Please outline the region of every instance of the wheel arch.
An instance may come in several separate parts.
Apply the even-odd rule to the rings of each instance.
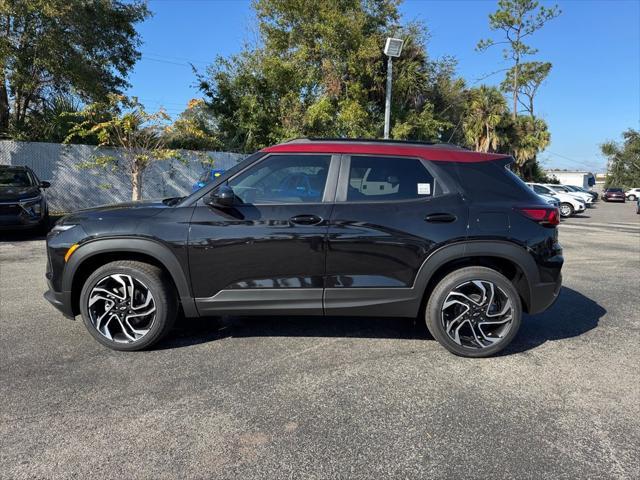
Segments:
[[[531,304],[531,286],[539,282],[539,274],[535,262],[531,256],[524,248],[510,242],[496,241],[473,241],[444,247],[434,253],[425,261],[416,278],[415,287],[423,293],[420,310],[423,311],[431,293],[439,281],[451,272],[464,267],[473,266],[482,266],[494,269],[504,275],[513,283],[521,298],[524,310],[528,311]]]
[[[112,261],[121,260],[131,260],[140,261],[157,266],[167,273],[178,293],[183,310],[186,316],[198,316],[191,293],[188,277],[179,261],[167,246],[151,239],[129,238],[113,238],[111,239],[98,239],[82,245],[77,249],[66,264],[62,282],[62,289],[71,293],[71,307],[75,316],[79,313],[79,302],[80,292],[87,277],[98,267]]]

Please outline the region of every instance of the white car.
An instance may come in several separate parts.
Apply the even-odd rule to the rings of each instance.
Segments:
[[[552,189],[545,185],[534,183],[526,183],[533,191],[539,195],[550,195],[557,199],[560,203],[559,207],[560,215],[565,218],[571,216],[576,213],[580,213],[586,211],[586,204],[580,199],[574,196]]]
[[[563,193],[574,196],[574,197],[578,198],[584,202],[588,207],[593,201],[593,197],[589,194],[582,192],[575,192],[568,188],[562,185],[556,184],[545,184],[543,185],[559,193]]]
[[[624,193],[627,199],[631,201],[635,201],[636,199],[640,198],[640,188],[632,188]]]

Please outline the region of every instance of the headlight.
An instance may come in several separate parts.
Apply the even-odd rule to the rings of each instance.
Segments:
[[[75,224],[65,224],[61,225],[56,225],[51,229],[51,233],[60,233],[68,230],[76,226]]]
[[[22,209],[29,214],[33,216],[38,216],[41,214],[41,210],[42,196],[35,197],[19,200],[19,204]]]

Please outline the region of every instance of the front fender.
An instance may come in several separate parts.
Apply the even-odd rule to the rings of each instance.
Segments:
[[[153,258],[163,266],[172,278],[177,289],[184,312],[186,316],[197,316],[197,312],[191,292],[187,274],[179,261],[170,249],[165,245],[153,239],[141,238],[98,238],[82,244],[73,254],[65,266],[62,282],[62,291],[72,292],[74,278],[84,262],[97,255],[116,252],[144,254]]]

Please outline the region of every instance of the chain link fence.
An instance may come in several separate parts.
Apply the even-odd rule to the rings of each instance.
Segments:
[[[87,145],[69,145],[1,140],[0,145],[0,165],[26,165],[33,169],[40,179],[51,181],[52,187],[46,191],[50,212],[68,212],[100,205],[129,201],[131,197],[131,182],[126,172],[118,170],[80,168],[81,163],[90,161],[96,152],[96,147]],[[183,151],[183,161],[173,160],[153,162],[145,172],[143,178],[143,195],[144,199],[162,198],[185,195],[191,192],[192,186],[205,169],[209,168],[203,160],[204,154],[214,160],[213,168],[227,170],[245,157],[245,155],[225,152],[203,152]],[[113,149],[103,153],[119,156],[118,149]]]

